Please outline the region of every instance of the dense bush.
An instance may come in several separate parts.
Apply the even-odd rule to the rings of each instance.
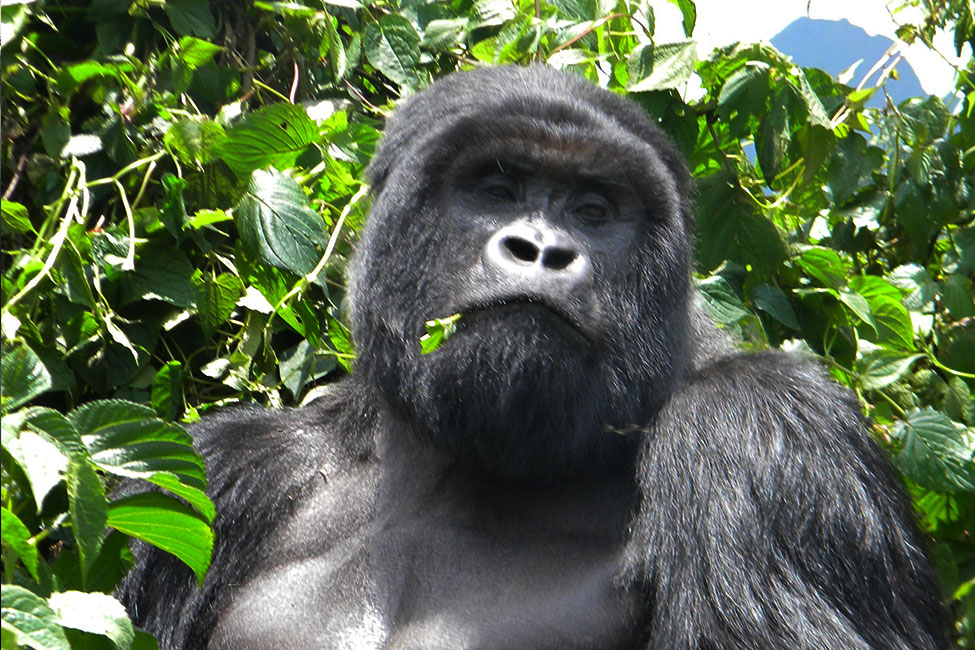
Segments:
[[[639,103],[656,118],[687,157],[697,181],[697,271],[705,307],[747,347],[787,347],[819,355],[839,381],[856,391],[879,439],[905,477],[956,611],[960,647],[975,648],[975,303],[975,64],[959,71],[957,99],[919,98],[870,110],[864,103],[884,86],[849,86],[816,69],[800,69],[770,46],[741,44],[707,54],[691,41],[656,42],[652,5],[624,0],[305,0],[301,3],[131,0],[21,1],[2,4],[2,170],[3,648],[153,647],[153,639],[134,630],[110,593],[128,563],[127,536],[139,537],[175,553],[202,576],[209,561],[213,507],[204,495],[202,465],[180,425],[216,405],[244,399],[275,405],[299,404],[348,367],[354,354],[343,317],[344,269],[369,198],[361,177],[392,104],[452,70],[486,64],[543,62],[584,76]],[[939,25],[953,31],[959,52],[973,52],[975,29],[968,0],[923,0],[923,23],[903,26],[902,37],[929,42]],[[110,495],[115,476],[148,479],[166,492],[118,500]],[[697,16],[692,0],[672,0],[681,10],[689,39]]]

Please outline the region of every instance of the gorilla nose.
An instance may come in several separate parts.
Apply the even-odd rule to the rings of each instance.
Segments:
[[[519,223],[504,227],[492,236],[487,243],[484,257],[486,266],[500,275],[532,281],[565,283],[572,285],[589,278],[591,271],[589,260],[583,248],[570,236],[541,225]]]

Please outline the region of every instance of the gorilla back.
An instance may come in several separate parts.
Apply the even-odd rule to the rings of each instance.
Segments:
[[[683,162],[661,132],[633,105],[584,81],[539,66],[454,73],[404,103],[390,121],[369,173],[375,197],[350,282],[353,333],[359,353],[354,373],[309,408],[286,411],[243,408],[205,419],[194,428],[218,512],[214,562],[201,590],[173,557],[139,546],[136,565],[120,591],[137,623],[156,634],[165,648],[525,648],[653,648],[661,650],[790,649],[931,649],[948,647],[941,596],[908,505],[882,454],[869,439],[854,400],[807,361],[775,352],[744,355],[732,352],[696,308],[690,282],[690,181]],[[428,319],[461,314],[456,333],[432,354],[421,355],[418,341]]]

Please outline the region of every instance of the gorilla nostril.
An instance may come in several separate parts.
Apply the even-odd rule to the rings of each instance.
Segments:
[[[564,248],[552,247],[543,249],[541,260],[542,266],[549,269],[558,271],[566,269],[578,256],[577,252],[573,250]]]
[[[502,240],[501,245],[517,260],[528,263],[533,263],[538,259],[539,253],[538,247],[534,244],[520,237],[507,237]]]

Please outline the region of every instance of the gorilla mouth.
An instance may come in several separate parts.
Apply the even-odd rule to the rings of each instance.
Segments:
[[[528,295],[521,295],[494,299],[477,303],[460,311],[466,316],[474,316],[484,313],[491,313],[512,312],[530,314],[537,314],[557,323],[588,345],[592,345],[593,341],[591,336],[579,318],[568,311],[541,298]]]

